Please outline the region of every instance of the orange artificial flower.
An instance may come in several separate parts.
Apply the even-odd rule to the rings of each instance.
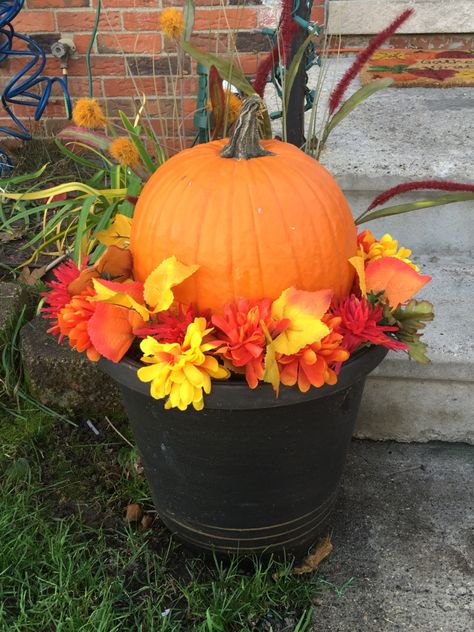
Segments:
[[[173,39],[178,40],[182,35],[184,28],[184,20],[182,11],[172,7],[170,7],[163,10],[160,15],[159,22],[160,27],[164,34]]]
[[[140,156],[136,147],[132,141],[127,137],[118,137],[112,141],[109,147],[109,153],[120,165],[134,169],[138,167],[140,163]]]
[[[343,336],[335,331],[341,319],[326,315],[321,319],[329,327],[330,333],[319,341],[308,345],[293,355],[280,355],[277,360],[280,367],[280,379],[282,384],[289,386],[297,384],[301,392],[307,392],[311,386],[320,387],[326,384],[334,385],[337,381],[337,374],[333,367],[338,364],[347,360],[350,356],[349,352],[341,347]]]
[[[94,295],[94,291],[90,288],[86,288],[81,294],[72,297],[71,301],[62,308],[58,314],[58,327],[62,336],[67,336],[70,346],[78,352],[86,352],[88,358],[92,361],[96,361],[100,359],[100,354],[95,348],[90,339],[88,331],[88,324],[95,311],[95,303],[88,301],[89,297]]]
[[[75,104],[72,115],[75,125],[90,129],[95,129],[105,127],[107,123],[107,120],[100,105],[96,99],[90,98],[81,98]]]

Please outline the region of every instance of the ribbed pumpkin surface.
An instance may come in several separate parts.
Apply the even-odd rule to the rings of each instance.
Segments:
[[[356,229],[346,199],[334,179],[324,167],[292,145],[275,140],[262,141],[262,145],[276,155],[242,160],[220,158],[219,153],[226,141],[220,140],[197,146],[177,154],[156,171],[146,184],[136,206],[131,235],[131,249],[133,254],[135,278],[143,281],[162,260],[173,255],[184,264],[200,264],[199,271],[175,290],[175,296],[181,302],[190,303],[219,312],[224,304],[240,297],[253,298],[277,298],[282,291],[290,286],[306,290],[333,288],[337,295],[349,291],[353,280],[353,270],[347,259],[356,254]]]

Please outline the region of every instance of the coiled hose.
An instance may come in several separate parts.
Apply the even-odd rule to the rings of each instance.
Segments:
[[[61,87],[64,95],[66,115],[70,119],[72,110],[67,81],[67,72],[63,71],[63,77],[49,77],[41,76],[46,64],[46,56],[44,50],[32,39],[15,31],[11,23],[24,6],[24,0],[0,0],[0,62],[10,57],[25,57],[25,66],[10,79],[2,92],[1,100],[4,110],[10,117],[15,125],[14,129],[5,128],[0,126],[0,132],[22,140],[29,140],[32,136],[26,127],[13,111],[11,106],[16,105],[34,107],[34,121],[40,120],[50,97],[53,84],[58,82]],[[3,150],[0,150],[0,172],[12,167],[10,160]],[[19,49],[14,46],[15,40],[19,40],[25,44]]]

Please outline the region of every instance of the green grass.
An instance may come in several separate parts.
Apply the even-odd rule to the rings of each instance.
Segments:
[[[290,574],[291,564],[252,561],[250,565],[239,565],[235,559],[227,564],[194,556],[173,539],[156,516],[150,530],[127,525],[122,518],[128,502],[139,502],[150,515],[154,515],[147,485],[137,464],[137,453],[120,439],[106,422],[96,424],[100,433],[97,437],[84,423],[74,427],[37,412],[22,417],[0,416],[0,632],[112,632],[116,631],[159,632],[308,631],[313,617],[313,601],[322,589],[335,589],[320,575],[296,576]],[[279,580],[271,579],[274,571],[280,571]],[[128,436],[126,424],[119,430]]]

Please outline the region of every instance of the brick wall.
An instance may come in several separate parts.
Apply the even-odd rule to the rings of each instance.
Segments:
[[[147,95],[147,109],[161,135],[172,138],[177,134],[173,123],[175,102],[173,94],[182,91],[182,110],[186,118],[185,128],[191,133],[197,83],[194,62],[185,56],[179,63],[174,44],[158,32],[159,13],[166,6],[183,7],[184,0],[103,0],[98,35],[93,47],[92,62],[94,81],[94,96],[99,97],[106,106],[110,117],[116,118],[119,108],[130,114],[134,111],[138,95],[143,92]],[[233,47],[237,50],[240,66],[247,75],[252,76],[259,61],[269,49],[269,40],[262,32],[262,27],[275,27],[279,12],[279,0],[195,0],[196,8],[195,31],[192,39],[195,44],[210,51],[223,53]],[[73,36],[79,58],[70,61],[69,74],[70,91],[72,98],[87,95],[87,80],[85,56],[95,17],[96,0],[26,0],[25,6],[13,23],[17,33],[30,35],[49,52],[50,45],[62,36]],[[40,125],[36,125],[36,134],[53,134],[66,123],[62,99],[58,96],[50,101]],[[401,35],[393,37],[388,46],[448,46],[453,45],[448,36]],[[0,85],[4,83],[25,64],[19,57],[0,64]],[[323,25],[325,14],[325,0],[314,0],[312,18]],[[343,47],[361,47],[369,37],[348,35],[340,42]],[[49,55],[44,74],[51,76],[60,74],[58,61]],[[0,125],[10,127],[10,122],[0,109]],[[28,109],[22,108],[17,111],[22,120],[28,120]],[[454,42],[454,47],[472,46],[472,38],[465,42]],[[176,80],[179,73],[183,80]]]
[[[184,56],[181,65],[177,59],[175,44],[158,32],[159,15],[162,8],[169,6],[183,7],[183,0],[103,0],[98,33],[91,58],[94,80],[94,93],[106,104],[110,117],[115,118],[119,109],[131,114],[134,110],[138,94],[143,91],[147,96],[147,108],[162,133],[173,137],[173,94],[182,89],[184,94],[183,107],[187,120],[186,126],[191,129],[197,84],[194,62]],[[223,53],[235,46],[241,68],[247,75],[252,76],[260,59],[269,49],[269,38],[261,33],[262,27],[275,27],[279,13],[279,0],[196,0],[195,26],[192,42],[210,51]],[[87,78],[85,56],[95,17],[96,0],[26,0],[24,8],[13,22],[16,32],[32,36],[49,53],[50,45],[62,36],[72,36],[77,49],[78,58],[70,61],[68,73],[71,97],[87,95]],[[53,134],[66,123],[61,97],[50,101],[41,123],[36,125],[36,133]],[[1,64],[0,80],[4,83],[25,64],[18,58]],[[45,74],[52,76],[60,74],[59,62],[48,54]],[[320,22],[324,21],[324,0],[315,0],[312,18]],[[22,120],[26,120],[28,110],[24,108],[18,110]],[[0,124],[9,126],[8,119],[2,118]],[[177,74],[185,76],[181,82],[177,82]],[[180,65],[182,73],[177,72]]]

